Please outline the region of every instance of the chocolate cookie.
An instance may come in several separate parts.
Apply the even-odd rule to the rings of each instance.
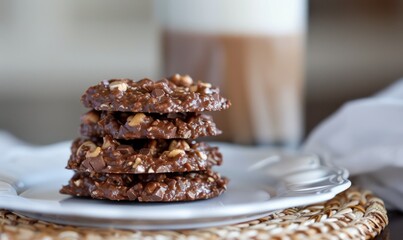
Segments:
[[[140,174],[136,175],[124,174],[77,173],[74,175],[67,185],[60,190],[61,193],[82,197],[91,197],[97,199],[122,200],[145,202],[162,202],[189,201],[212,198],[218,196],[226,190],[226,185],[228,181],[226,178],[222,178],[215,172],[209,170],[203,172],[156,174]]]
[[[82,97],[82,101],[85,107],[106,111],[163,113],[215,111],[226,109],[230,106],[230,102],[226,99],[220,96],[218,88],[210,85],[212,84],[201,82],[193,83],[193,79],[188,76],[181,76],[177,74],[170,78],[161,80],[155,82],[149,79],[144,79],[137,82],[129,79],[114,79],[102,82],[89,88]]]
[[[113,112],[97,111],[91,110],[82,116],[80,129],[81,135],[91,137],[97,136],[110,135],[117,139],[137,139],[141,138],[156,139],[171,139],[175,138],[190,139],[207,136],[214,136],[222,133],[216,126],[211,116],[198,113],[171,113],[167,114],[149,113],[136,113],[132,114],[125,112]]]
[[[98,138],[90,139],[79,138],[74,141],[71,148],[72,153],[68,162],[67,168],[83,172],[122,173],[136,174],[151,173],[185,172],[206,170],[214,165],[220,165],[222,161],[222,156],[217,147],[210,147],[207,143],[183,140],[150,140],[146,139],[128,140],[114,140],[111,136],[107,136],[102,139]]]

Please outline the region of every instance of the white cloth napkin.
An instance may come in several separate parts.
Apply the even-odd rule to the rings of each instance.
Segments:
[[[348,102],[335,113],[318,126],[309,136],[303,146],[303,152],[316,153],[332,161],[338,165],[347,168],[352,176],[357,176],[355,179],[357,183],[373,191],[385,201],[388,207],[403,210],[403,78],[390,87],[371,97]]]

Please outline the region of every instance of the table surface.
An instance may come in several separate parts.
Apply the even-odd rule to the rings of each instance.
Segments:
[[[381,234],[377,237],[374,239],[381,240],[391,240],[402,239],[403,233],[403,212],[395,211],[388,211],[389,223],[389,224]]]

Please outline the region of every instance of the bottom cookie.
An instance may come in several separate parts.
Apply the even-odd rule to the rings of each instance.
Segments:
[[[189,201],[212,198],[221,194],[225,191],[228,180],[220,177],[218,173],[209,170],[207,171],[197,172],[157,174],[139,174],[135,175],[127,174],[80,173],[75,173],[69,183],[60,190],[61,193],[80,197],[91,197],[95,199],[106,199],[119,201],[121,200],[145,202],[164,202]]]

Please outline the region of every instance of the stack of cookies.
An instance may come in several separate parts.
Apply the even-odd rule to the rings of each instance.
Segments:
[[[114,79],[102,82],[89,88],[81,98],[85,107],[92,108],[89,112],[83,115],[80,132],[82,136],[73,142],[67,168],[76,172],[67,185],[62,188],[60,192],[69,195],[99,199],[120,200],[147,202],[189,201],[216,197],[225,191],[228,180],[210,169],[222,163],[222,156],[217,147],[213,147],[204,142],[196,142],[194,138],[219,135],[221,131],[217,128],[211,116],[201,113],[205,111],[220,111],[229,107],[231,103],[219,94],[219,89],[203,82],[194,83],[191,77],[177,74],[167,79],[156,81],[145,79],[136,82],[129,79]]]

